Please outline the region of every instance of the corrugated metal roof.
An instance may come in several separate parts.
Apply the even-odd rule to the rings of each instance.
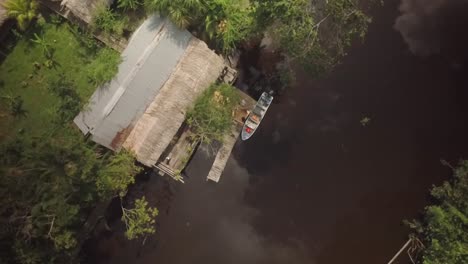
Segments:
[[[191,108],[198,96],[212,84],[219,76],[225,65],[224,59],[213,52],[207,46],[203,41],[193,38],[190,43],[185,53],[171,76],[161,89],[145,112],[139,119],[124,144],[124,148],[133,152],[141,163],[148,166],[152,166],[159,160],[161,155],[170,143],[184,121],[187,110]]]
[[[93,95],[87,108],[76,117],[74,121],[83,133],[91,133],[93,141],[113,150],[118,151],[136,122],[154,99],[160,89],[168,79],[184,53],[192,36],[188,31],[180,29],[167,20],[155,15],[145,21],[142,25],[134,34],[128,46],[122,54],[123,59],[117,75],[109,84],[99,88]]]

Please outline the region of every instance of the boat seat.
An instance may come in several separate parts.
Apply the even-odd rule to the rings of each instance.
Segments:
[[[265,114],[265,109],[262,108],[257,106],[257,108],[256,106],[253,110],[253,113],[259,116],[263,116],[264,112]]]
[[[262,120],[261,119],[258,115],[254,114],[252,114],[250,118],[253,122],[258,123]]]

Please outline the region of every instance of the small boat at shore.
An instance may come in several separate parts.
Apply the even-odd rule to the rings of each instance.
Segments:
[[[254,134],[261,122],[273,100],[273,96],[272,96],[265,92],[263,92],[254,108],[250,113],[247,118],[245,122],[241,133],[241,137],[244,141],[250,138]]]

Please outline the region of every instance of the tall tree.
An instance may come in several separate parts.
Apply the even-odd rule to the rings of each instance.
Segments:
[[[424,245],[422,263],[427,264],[438,264],[445,263],[458,264],[467,263],[468,257],[468,161],[462,161],[454,171],[454,179],[449,182],[444,182],[441,186],[432,188],[431,194],[434,198],[436,203],[425,208],[424,217],[423,222],[414,221],[408,224],[423,238]]]
[[[203,93],[196,101],[194,106],[187,114],[187,120],[193,131],[196,135],[197,139],[203,142],[209,143],[214,140],[222,141],[225,134],[230,131],[232,124],[232,113],[240,98],[235,89],[229,85],[225,84],[213,85],[203,92]]]
[[[135,175],[141,171],[141,168],[134,164],[134,156],[129,152],[123,150],[117,154],[116,154],[109,159],[106,165],[103,166],[98,173],[96,183],[99,194],[103,199],[108,199],[113,197],[117,195],[121,197],[125,196],[127,189],[129,184],[134,183]]]
[[[282,51],[291,59],[305,66],[315,73],[323,73],[330,69],[337,64],[343,55],[345,55],[345,49],[350,45],[352,40],[357,37],[363,37],[367,31],[367,27],[371,20],[361,9],[361,5],[360,0],[335,0],[331,1],[321,0],[255,0],[258,6],[257,11],[257,17],[260,25],[267,29],[270,35]]]
[[[122,216],[121,220],[125,223],[126,229],[125,236],[130,240],[138,238],[147,235],[155,233],[155,218],[158,214],[158,209],[149,206],[144,196],[140,199],[136,199],[134,208],[130,209],[124,208],[122,205]]]
[[[0,204],[0,244],[5,251],[0,253],[0,259],[13,258],[9,263],[72,263],[74,249],[78,244],[78,228],[83,225],[87,211],[101,198],[125,192],[126,185],[133,180],[134,174],[138,169],[134,166],[134,159],[127,153],[122,152],[116,155],[102,155],[103,150],[86,143],[79,131],[69,129],[62,121],[52,133],[47,133],[37,138],[29,138],[27,134],[18,134],[15,140],[0,146],[0,195],[1,199]]]
[[[16,19],[18,25],[21,30],[25,30],[33,19],[37,16],[38,9],[38,5],[36,0],[7,0],[4,5],[7,11],[7,15],[12,18]]]
[[[145,0],[144,4],[147,9],[151,11],[155,11],[160,13],[161,15],[169,17],[175,24],[182,28],[184,28],[190,25],[190,23],[199,18],[199,16],[203,13],[205,8],[203,0]]]
[[[258,33],[255,30],[255,23],[256,21],[254,16],[255,10],[254,6],[243,5],[240,1],[234,0],[211,0],[206,2],[206,12],[204,20],[205,30],[216,46],[216,48],[226,54],[228,54],[234,50],[237,44]]]

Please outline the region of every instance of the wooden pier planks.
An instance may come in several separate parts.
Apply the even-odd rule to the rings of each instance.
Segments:
[[[243,127],[244,122],[243,117],[247,116],[249,111],[255,106],[256,102],[253,98],[241,91],[237,90],[241,98],[241,101],[233,115],[233,125],[231,129],[231,133],[225,136],[224,141],[216,156],[213,164],[207,177],[207,179],[215,182],[219,182],[221,176],[236,142],[239,137]]]
[[[225,136],[224,141],[216,156],[215,160],[207,177],[207,180],[211,180],[215,182],[219,182],[220,178],[229,158],[233,148],[236,142],[240,135],[242,128],[243,127],[237,124],[232,127],[231,133]]]

